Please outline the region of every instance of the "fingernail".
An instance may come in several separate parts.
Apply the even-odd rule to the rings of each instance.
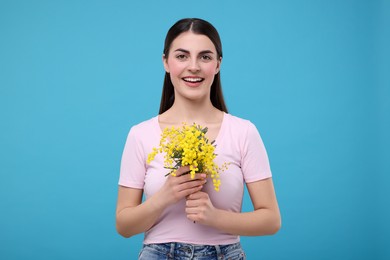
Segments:
[[[206,178],[206,174],[201,174],[201,178]]]

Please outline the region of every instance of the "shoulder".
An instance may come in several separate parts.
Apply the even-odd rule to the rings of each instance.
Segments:
[[[228,119],[231,123],[238,123],[247,124],[251,122],[247,119],[246,119],[230,114],[227,113],[225,114]]]
[[[246,119],[236,116],[230,114],[226,114],[227,124],[231,127],[236,131],[242,134],[242,133],[246,133],[249,131],[257,130],[256,127],[250,120]]]
[[[257,128],[254,123],[247,119],[242,118],[228,114],[226,114],[226,122],[225,135],[229,137],[231,141],[237,144],[242,149],[247,146],[250,142],[257,143],[261,139],[260,134]]]
[[[136,124],[131,127],[130,130],[129,135],[132,136],[136,136],[138,137],[143,136],[147,136],[154,133],[158,130],[158,116],[156,116],[154,117]]]

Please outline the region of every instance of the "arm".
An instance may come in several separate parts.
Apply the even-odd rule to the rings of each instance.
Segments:
[[[129,237],[136,234],[141,233],[149,229],[155,222],[158,217],[161,213],[163,209],[153,197],[141,204],[142,200],[143,190],[119,186],[116,216],[116,226],[118,233],[125,237]]]
[[[165,208],[177,202],[190,194],[191,194],[200,190],[205,182],[205,174],[197,174],[194,179],[190,179],[190,174],[182,174],[189,171],[189,166],[185,167],[181,167],[176,173],[176,177],[172,176],[168,176],[166,181],[160,190],[144,202],[142,204],[142,198],[143,190],[141,189],[128,188],[121,186],[119,188],[116,215],[116,226],[118,233],[125,237],[127,237],[147,231],[152,227]]]
[[[248,183],[247,186],[252,202],[255,211],[242,213],[231,212],[214,208],[207,194],[203,192],[199,192],[190,195],[187,204],[186,212],[189,219],[205,225],[208,225],[228,233],[237,235],[250,236],[270,235],[275,233],[280,229],[281,223],[280,213],[273,186],[272,177],[264,180]]]

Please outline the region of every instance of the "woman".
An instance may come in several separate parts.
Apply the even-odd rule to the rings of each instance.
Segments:
[[[245,255],[240,245],[239,236],[256,236],[274,234],[280,229],[280,215],[272,181],[267,154],[257,129],[251,122],[228,114],[223,98],[220,80],[220,68],[222,60],[222,50],[221,43],[217,30],[209,23],[200,19],[183,19],[174,24],[167,33],[163,56],[163,64],[166,71],[159,115],[151,119],[132,127],[128,136],[122,157],[116,217],[117,229],[122,236],[128,237],[145,232],[144,245],[138,259],[245,259]],[[208,127],[207,138],[216,141],[216,163],[220,165],[229,161],[229,168],[220,175],[221,184],[219,192],[214,191],[212,182],[207,182],[206,174],[200,173],[191,179],[188,166],[179,168],[175,176],[164,177],[167,171],[163,166],[163,155],[157,156],[150,164],[146,163],[148,154],[159,145],[162,129],[173,126],[180,127],[184,121],[188,124],[194,123]],[[240,212],[245,182],[254,207],[252,212]],[[142,197],[144,193],[146,198],[142,203]]]

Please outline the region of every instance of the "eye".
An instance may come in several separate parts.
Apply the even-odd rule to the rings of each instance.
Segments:
[[[179,60],[183,60],[187,59],[187,56],[184,54],[180,54],[176,55],[176,58]]]
[[[210,55],[202,55],[201,58],[201,60],[209,61],[213,59],[212,58]]]

